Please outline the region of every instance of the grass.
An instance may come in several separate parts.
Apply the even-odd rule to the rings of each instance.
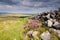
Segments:
[[[10,20],[5,19],[5,21],[1,21],[0,24],[0,40],[23,40],[23,34],[24,28],[23,30],[24,24],[28,19],[26,18],[18,18],[18,21],[17,19],[13,20],[12,19]],[[6,22],[6,20],[7,20],[7,21]]]
[[[0,18],[0,40],[23,40],[25,36],[23,35],[26,35],[22,32],[27,31],[29,30],[24,30],[24,24],[27,23],[28,18]],[[49,28],[47,27],[42,27],[35,29],[41,33],[39,35],[44,32],[48,30],[49,32]],[[54,34],[54,40],[59,40],[57,36],[56,37],[54,33],[53,36]],[[41,40],[41,39],[42,38],[38,39]]]

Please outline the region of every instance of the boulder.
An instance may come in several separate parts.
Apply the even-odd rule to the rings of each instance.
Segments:
[[[29,30],[31,31],[28,31],[26,35],[30,38],[32,38],[32,36],[33,30]]]
[[[53,23],[52,19],[51,19],[47,21],[47,25],[50,27],[52,27]]]
[[[55,33],[53,34],[56,34],[60,39],[60,30],[57,30],[53,28],[51,28],[48,30]]]
[[[58,29],[60,29],[60,23],[57,21],[55,21],[53,25],[53,28]]]
[[[39,39],[38,36],[39,32],[38,31],[34,31],[32,34],[32,35],[35,39]]]
[[[45,31],[47,32],[43,32],[40,36],[42,40],[53,40],[52,35],[48,32],[50,31]]]
[[[49,19],[50,19],[50,15],[49,13],[46,17]]]
[[[38,31],[34,31],[32,34],[33,36],[37,36],[39,32]]]
[[[28,37],[32,40],[35,39],[39,39],[38,35],[39,33],[40,32],[36,31],[31,30],[27,32],[25,38],[23,39],[27,39]]]

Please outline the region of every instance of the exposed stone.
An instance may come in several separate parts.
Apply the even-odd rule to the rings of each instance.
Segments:
[[[36,39],[38,39],[38,36],[39,32],[38,31],[34,31],[32,34],[32,36]]]
[[[32,38],[32,36],[33,30],[31,30],[27,32],[27,36],[31,38]]]
[[[49,13],[46,17],[49,19],[50,19],[50,15]]]
[[[45,32],[43,32],[40,36],[42,40],[53,40],[52,35],[47,31]]]
[[[57,21],[55,21],[53,25],[54,28],[56,29],[60,29],[60,23]]]
[[[49,31],[54,32],[59,38],[60,36],[60,30],[57,30],[53,28],[50,28]]]
[[[52,27],[53,23],[51,18],[50,20],[46,21],[49,23],[46,24],[50,27]]]

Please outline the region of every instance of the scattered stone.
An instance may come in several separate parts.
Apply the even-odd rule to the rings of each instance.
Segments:
[[[54,28],[56,29],[60,29],[60,23],[57,21],[55,21],[53,25]]]
[[[56,33],[58,36],[59,38],[60,36],[60,30],[57,30]]]
[[[59,38],[60,36],[60,29],[59,31],[60,27],[60,10],[55,10],[57,11],[52,11],[54,12],[50,11],[52,12],[42,13],[36,16],[34,16],[30,19],[33,19],[29,21],[29,24],[28,22],[26,26],[27,28],[31,27],[33,30],[35,28],[35,30],[38,26],[38,29],[40,25],[39,22],[40,21],[44,22],[41,24],[45,26],[45,27],[48,26],[49,27],[49,31],[43,32],[40,36],[42,40],[54,40],[53,36],[54,38],[54,35],[52,35],[48,32],[51,31],[57,35]],[[39,37],[37,36],[39,32],[38,31],[34,31],[30,30],[32,31],[28,31],[27,34],[30,38],[34,38],[32,37],[37,38]],[[39,21],[36,21],[37,20]],[[41,25],[41,27],[42,27],[42,26]]]
[[[27,36],[31,38],[32,38],[32,36],[33,30],[31,30],[27,32]]]
[[[34,31],[32,34],[32,35],[35,39],[39,39],[38,36],[39,32],[38,31]]]
[[[51,18],[50,20],[46,21],[49,23],[47,25],[50,27],[52,27],[53,23]]]
[[[60,30],[57,30],[53,28],[51,28],[48,30],[55,33],[53,34],[56,34],[59,38],[60,36]]]
[[[40,36],[42,40],[53,40],[52,35],[47,31],[45,32],[43,32]]]
[[[37,35],[39,32],[38,31],[34,31],[32,35],[34,36],[38,36]]]
[[[46,17],[49,19],[50,19],[50,15],[49,13]]]
[[[48,12],[44,12],[36,16],[33,17],[36,19],[42,21],[45,23],[45,22],[49,22],[46,24],[50,27],[52,27],[52,24],[55,28],[56,27],[60,29],[60,24],[57,24],[55,21],[53,25],[54,18],[55,19],[60,22],[60,13],[59,9],[54,11]],[[51,21],[52,18],[53,21]]]

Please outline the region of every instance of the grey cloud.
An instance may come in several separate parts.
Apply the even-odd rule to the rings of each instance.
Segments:
[[[10,5],[17,4],[17,3],[10,0],[0,0],[1,3]]]
[[[60,0],[0,0],[0,11],[26,11],[35,12],[33,11],[38,12],[39,12],[46,11],[47,9],[47,11],[52,10],[58,7],[60,7]],[[41,10],[42,10],[43,11],[41,11]]]

